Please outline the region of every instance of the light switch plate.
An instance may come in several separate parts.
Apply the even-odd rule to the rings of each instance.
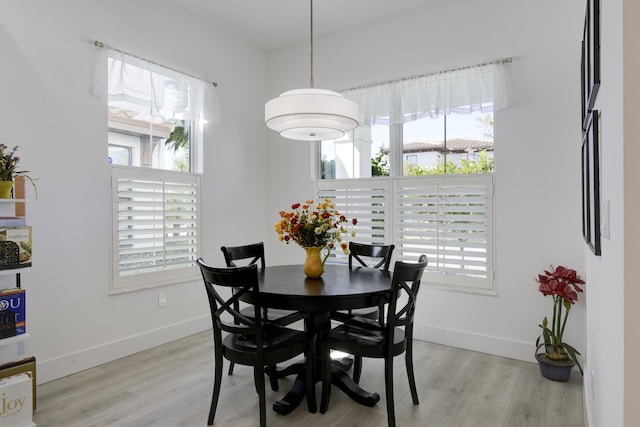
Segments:
[[[603,238],[610,239],[610,200],[603,200],[601,208],[601,235]]]

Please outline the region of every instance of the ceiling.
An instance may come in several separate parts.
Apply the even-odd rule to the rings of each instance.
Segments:
[[[187,12],[193,14],[230,33],[254,45],[267,50],[278,49],[288,45],[309,40],[310,26],[310,1],[302,0],[169,0]],[[436,0],[316,0],[313,5],[313,26],[314,37],[383,19],[431,3]]]

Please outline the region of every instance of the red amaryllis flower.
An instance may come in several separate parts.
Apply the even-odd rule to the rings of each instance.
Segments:
[[[544,347],[547,358],[554,360],[568,360],[570,357],[582,373],[582,368],[577,357],[580,353],[571,345],[563,341],[563,334],[572,305],[578,301],[578,293],[584,291],[579,285],[584,285],[585,281],[579,278],[576,271],[562,266],[545,270],[543,274],[539,274],[537,280],[539,284],[539,291],[545,296],[551,296],[553,300],[553,315],[550,323],[546,316],[539,326],[543,331],[536,341],[537,350]]]
[[[544,296],[553,295],[569,300],[573,304],[577,299],[577,292],[584,292],[578,284],[585,284],[585,282],[577,276],[577,272],[573,269],[569,269],[563,266],[559,266],[551,271],[544,270],[545,275],[538,275],[539,289]]]

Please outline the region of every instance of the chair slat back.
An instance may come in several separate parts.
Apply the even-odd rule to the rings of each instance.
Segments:
[[[256,243],[247,245],[231,247],[232,246],[222,246],[221,249],[223,253],[227,267],[236,267],[238,266],[236,261],[245,261],[249,260],[246,265],[252,265],[260,262],[260,266],[263,270],[266,264],[264,246],[263,242]]]
[[[255,264],[238,267],[216,267],[206,264],[200,257],[197,262],[202,274],[209,301],[214,329],[216,328],[222,331],[247,335],[256,335],[261,326],[261,321],[259,299],[259,285],[257,268]],[[248,318],[238,310],[238,302],[245,294],[250,294],[255,308],[254,318]],[[218,290],[228,288],[232,290],[231,297],[224,297]],[[229,315],[235,322],[230,322],[225,319],[225,314]]]
[[[389,303],[386,326],[392,335],[393,328],[399,326],[405,326],[413,324],[416,303],[420,286],[422,275],[428,263],[426,255],[421,255],[417,263],[408,263],[396,261],[393,272],[392,281],[392,294]]]
[[[354,260],[364,267],[380,268],[384,271],[389,271],[390,263],[395,245],[384,245],[366,244],[354,242],[349,242],[349,256],[348,260],[350,269],[351,267],[352,269]]]

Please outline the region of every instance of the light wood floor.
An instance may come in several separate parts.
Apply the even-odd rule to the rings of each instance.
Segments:
[[[414,406],[410,397],[403,356],[395,358],[395,394],[396,418],[398,426],[428,426],[439,427],[462,426],[508,427],[543,426],[583,427],[582,376],[574,371],[568,383],[558,383],[544,379],[535,364],[425,342],[415,341],[414,358],[420,405]],[[184,426],[193,427],[206,426],[212,388],[212,338],[210,332],[204,332],[39,386],[37,390],[37,410],[34,414],[34,422],[40,427],[140,426],[169,427]],[[281,397],[291,384],[292,379],[281,379],[279,392],[272,392],[267,384],[268,426],[343,427],[381,427],[387,425],[384,397],[383,362],[365,358],[361,384],[366,390],[378,392],[383,399],[375,408],[364,407],[350,400],[337,388],[333,387],[330,408],[326,414],[309,414],[304,402],[291,414],[283,416],[271,411],[272,402]],[[251,367],[236,366],[233,376],[226,375],[226,360],[225,371],[215,426],[241,427],[258,425],[257,396],[253,387]]]

